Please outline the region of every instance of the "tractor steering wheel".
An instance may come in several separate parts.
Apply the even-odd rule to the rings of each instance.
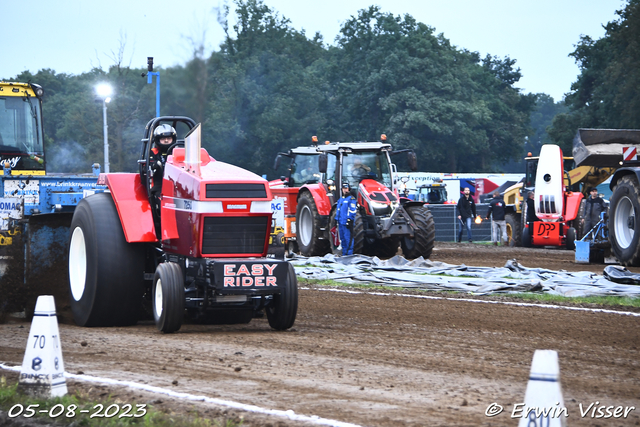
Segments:
[[[167,152],[167,156],[172,153],[173,149],[178,145],[178,141],[176,140],[176,141],[169,145],[166,151]]]

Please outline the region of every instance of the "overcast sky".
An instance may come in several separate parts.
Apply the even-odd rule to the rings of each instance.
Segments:
[[[266,0],[265,4],[290,20],[293,27],[299,30],[304,29],[310,38],[317,30],[323,35],[325,43],[333,44],[341,24],[362,9],[375,4],[383,11],[399,15],[409,14],[441,33],[459,48],[516,60],[524,77],[515,85],[525,92],[547,93],[557,101],[561,100],[577,77],[579,70],[573,59],[568,57],[583,34],[599,40],[604,34],[603,25],[617,18],[615,11],[623,8],[627,1],[619,0],[330,0],[308,2],[303,0]],[[0,79],[12,78],[22,71],[49,68],[59,73],[80,74],[96,67],[107,68],[112,65],[120,47],[124,45],[124,65],[146,68],[146,56],[154,56],[156,65],[169,66],[185,63],[191,56],[191,40],[200,41],[204,38],[208,53],[218,49],[224,33],[216,18],[216,8],[225,4],[219,0],[146,1],[132,0],[87,1],[83,0],[24,0],[7,9],[0,26],[0,37],[4,40],[0,62]],[[8,0],[0,0],[6,9]]]

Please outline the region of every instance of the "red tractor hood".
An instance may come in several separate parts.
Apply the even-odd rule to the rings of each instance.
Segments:
[[[245,183],[267,184],[264,178],[256,174],[245,169],[222,162],[216,161],[207,154],[202,148],[201,162],[199,170],[199,174],[187,172],[182,152],[168,158],[164,176],[165,184],[170,181],[169,185],[163,185],[163,193],[170,196],[194,200],[202,200],[206,199],[206,184],[215,184],[232,183],[236,184]],[[265,185],[268,199],[270,200],[271,196],[268,185]],[[165,189],[174,194],[166,194]],[[237,198],[243,198],[239,194]],[[180,149],[176,148],[174,152]]]
[[[363,179],[359,185],[358,198],[359,202],[363,207],[367,204],[360,202],[361,198],[367,201],[371,201],[380,203],[389,204],[398,200],[397,196],[388,188],[382,184],[372,179]]]

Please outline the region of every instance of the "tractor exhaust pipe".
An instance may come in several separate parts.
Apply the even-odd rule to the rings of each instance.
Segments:
[[[193,173],[198,176],[200,176],[201,154],[201,124],[199,123],[185,136],[185,163],[188,171]]]

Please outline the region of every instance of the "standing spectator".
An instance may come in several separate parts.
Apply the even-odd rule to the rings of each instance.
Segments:
[[[503,198],[497,190],[493,194],[493,198],[490,203],[486,218],[488,220],[492,218],[491,228],[492,228],[491,236],[493,245],[497,246],[501,241],[503,245],[508,242],[505,217],[505,207]]]
[[[536,214],[535,205],[535,195],[534,191],[529,191],[528,196],[526,202],[526,217],[525,219],[527,223],[531,223],[539,220]]]
[[[588,233],[597,223],[600,219],[600,214],[605,211],[606,207],[604,201],[598,194],[597,188],[593,187],[589,188],[590,197],[586,200],[584,212],[584,217],[582,218],[583,226],[583,234]]]
[[[350,191],[350,185],[347,183],[342,183],[342,197],[337,201],[336,216],[336,220],[338,224],[338,230],[342,248],[342,255],[349,255],[353,254],[353,238],[352,234],[353,230],[353,226],[357,209],[357,202]]]
[[[476,206],[474,201],[470,195],[470,189],[466,186],[463,190],[463,194],[460,198],[457,204],[457,208],[458,218],[461,223],[461,227],[458,236],[458,242],[461,242],[462,237],[463,227],[466,227],[467,231],[468,240],[471,244],[472,240],[471,224],[476,215]]]

